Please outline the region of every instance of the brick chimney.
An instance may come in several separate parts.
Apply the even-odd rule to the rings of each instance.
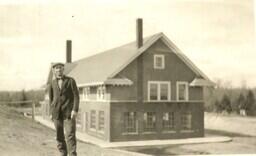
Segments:
[[[143,68],[143,55],[142,53],[139,57],[138,55],[137,62],[137,98],[138,104],[142,104],[144,99],[143,84],[143,72],[144,74],[143,70],[144,66]],[[141,18],[138,18],[136,21],[136,37],[137,47],[138,49],[143,46],[143,22]]]
[[[71,63],[72,61],[72,41],[71,40],[67,40],[66,43],[66,63]]]
[[[142,18],[138,18],[136,21],[136,36],[137,48],[139,48],[143,46],[143,22]]]

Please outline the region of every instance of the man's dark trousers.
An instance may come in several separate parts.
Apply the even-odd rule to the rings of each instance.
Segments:
[[[57,146],[61,154],[61,156],[67,156],[67,151],[69,151],[69,156],[77,156],[76,149],[76,120],[74,119],[64,119],[66,120],[60,119],[55,119],[54,122],[55,127],[56,131],[56,134]],[[65,136],[64,133],[64,128],[65,130]]]

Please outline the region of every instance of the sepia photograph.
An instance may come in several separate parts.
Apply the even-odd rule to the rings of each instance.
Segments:
[[[184,155],[256,155],[256,68],[256,46],[256,0],[79,0],[75,1],[67,0],[0,0],[0,156],[161,156]]]

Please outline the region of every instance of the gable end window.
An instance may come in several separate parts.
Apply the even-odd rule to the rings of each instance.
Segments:
[[[154,55],[154,69],[164,69],[165,67],[165,59],[164,55]]]

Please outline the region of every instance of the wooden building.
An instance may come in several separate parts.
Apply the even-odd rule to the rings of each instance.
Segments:
[[[67,41],[67,62],[65,65],[65,74],[74,78],[78,84],[80,95],[80,108],[78,122],[78,130],[93,136],[109,142],[117,141],[160,139],[168,139],[181,138],[200,137],[204,136],[204,113],[203,86],[212,86],[213,84],[206,75],[201,72],[162,32],[148,37],[143,38],[142,34],[142,19],[137,19],[137,40],[133,42],[77,61],[71,62],[71,41]],[[49,108],[46,97],[46,102],[43,106],[43,112],[45,119],[49,114]],[[49,82],[54,78],[50,70],[48,81]]]

